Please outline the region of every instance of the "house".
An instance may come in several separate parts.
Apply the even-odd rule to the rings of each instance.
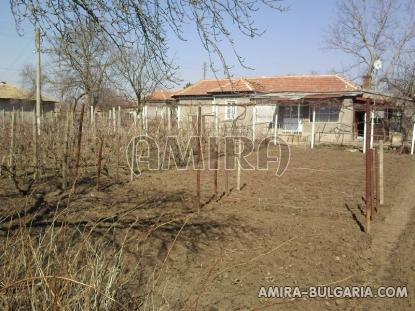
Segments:
[[[5,82],[0,82],[0,111],[4,117],[7,114],[11,114],[13,110],[20,115],[19,116],[25,120],[32,120],[36,102],[35,96],[29,92],[21,89],[14,85],[9,84]],[[56,101],[47,97],[42,96],[41,108],[41,112],[44,116],[54,112],[55,105]]]
[[[225,79],[201,80],[186,88],[171,95],[175,102],[161,98],[159,102],[172,107],[178,126],[192,129],[197,116],[197,108],[201,106],[205,131],[209,130],[214,133],[218,133],[229,130],[236,119],[236,125],[239,133],[257,139],[267,136],[280,136],[294,143],[310,143],[312,135],[315,143],[351,143],[361,141],[363,137],[364,127],[365,103],[369,98],[373,101],[377,101],[374,128],[379,139],[388,140],[393,132],[397,130],[396,126],[399,122],[394,121],[398,113],[399,99],[389,95],[372,92],[338,75],[295,75],[291,76],[255,77]]]

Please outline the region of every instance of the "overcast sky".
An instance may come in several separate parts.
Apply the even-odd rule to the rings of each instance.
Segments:
[[[324,49],[323,36],[329,25],[335,18],[335,0],[293,0],[283,2],[290,5],[289,11],[281,13],[270,9],[261,11],[257,16],[258,26],[266,31],[262,37],[251,40],[235,32],[234,37],[238,51],[246,60],[246,64],[253,68],[253,70],[247,69],[239,65],[228,46],[222,46],[225,55],[229,64],[233,65],[232,74],[236,76],[252,76],[317,73],[327,73],[334,69],[339,70],[351,62],[344,54]],[[24,64],[34,64],[34,32],[31,25],[26,26],[22,37],[17,34],[8,1],[0,1],[0,39],[2,43],[0,50],[0,81],[5,81],[16,84],[20,84],[19,72]],[[203,74],[203,62],[208,60],[207,54],[202,47],[196,33],[192,27],[186,27],[185,34],[187,41],[183,42],[170,37],[170,53],[180,67],[179,74],[183,84],[201,79]],[[208,77],[213,77],[212,73],[208,71]]]

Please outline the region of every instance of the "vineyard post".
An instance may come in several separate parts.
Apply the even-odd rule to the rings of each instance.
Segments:
[[[5,128],[5,110],[3,107],[2,112],[2,124],[4,130]]]
[[[201,149],[201,114],[202,112],[200,104],[198,107],[197,122],[197,150],[196,171],[196,201],[197,207],[200,211],[200,202],[201,198],[200,187],[200,169]]]
[[[81,149],[82,137],[83,127],[83,123],[85,107],[85,103],[82,103],[80,117],[79,123],[79,127],[77,141],[77,146],[75,158],[75,176],[74,187],[75,189],[75,184],[79,174],[80,157]]]
[[[167,133],[170,134],[171,128],[171,110],[169,106],[168,105],[166,111],[167,109]]]
[[[366,143],[367,139],[367,130],[368,126],[367,117],[367,112],[365,112],[364,117],[364,129],[363,146],[363,154],[366,154],[366,150],[368,146]]]
[[[115,133],[116,129],[116,111],[115,107],[112,107],[112,116],[113,130]]]
[[[312,118],[312,123],[311,140],[311,149],[314,149],[315,139],[315,122],[316,112],[315,105],[313,105]]]
[[[10,172],[11,170],[14,174],[14,154],[15,136],[15,109],[13,105],[13,107],[11,117],[11,122],[10,141],[10,153],[9,166]]]
[[[97,175],[96,186],[98,192],[100,188],[100,182],[101,170],[102,156],[103,142],[103,138],[98,138],[99,142],[98,154],[97,165]]]
[[[415,141],[415,123],[414,121],[413,130],[412,136],[411,151],[411,155],[415,154],[414,153]]]
[[[34,164],[33,162],[34,168],[34,176],[35,180],[38,176],[39,174],[39,152],[38,148],[39,144],[38,143],[37,126],[36,109],[34,105],[33,112],[33,129],[32,127],[33,135],[33,146]]]
[[[68,106],[68,108],[66,112],[66,123],[65,127],[64,144],[63,156],[62,171],[62,189],[66,189],[68,184],[68,180],[69,150],[69,142],[70,130],[71,110]]]
[[[215,148],[214,155],[215,159],[214,174],[214,190],[215,198],[218,199],[218,166],[219,148],[219,141],[218,137],[216,137],[215,142]]]
[[[375,147],[371,149],[373,154],[372,157],[372,166],[373,186],[372,185],[373,192],[373,198],[372,215],[373,218],[373,212],[374,210],[377,214],[378,208],[379,196],[378,185],[379,187],[379,182],[378,178],[379,178],[377,170],[378,166],[378,155],[377,148]]]
[[[130,181],[133,181],[134,177],[134,169],[135,155],[136,151],[135,150],[135,137],[133,137],[132,142],[132,146],[131,163],[131,168],[130,177]]]
[[[242,145],[242,139],[239,139],[238,142],[238,158],[237,175],[237,187],[236,187],[239,192],[241,189],[241,163]]]
[[[122,107],[118,106],[118,110],[117,121],[117,127],[119,132],[121,129],[121,119],[122,121],[121,114],[121,108]]]
[[[380,140],[379,143],[379,150],[378,148],[379,156],[379,204],[380,206],[384,205],[384,155],[383,140]]]
[[[371,130],[369,117],[371,108],[370,105],[371,103],[369,98],[366,104],[366,114],[365,112],[366,118],[365,122],[366,132],[365,141],[364,141],[366,148],[365,160],[366,164],[366,198],[365,196],[366,204],[366,233],[370,235],[371,229],[371,224],[372,200],[372,189],[373,185],[372,180],[372,161],[371,157],[372,153],[369,152],[370,146],[370,137],[371,135],[370,130]]]

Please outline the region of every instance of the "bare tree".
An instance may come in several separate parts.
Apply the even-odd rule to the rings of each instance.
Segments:
[[[35,94],[36,84],[36,69],[34,65],[32,64],[24,64],[19,73],[20,80],[20,84],[33,95]],[[49,77],[48,76],[45,72],[42,72],[41,80],[43,89],[48,88],[50,81]]]
[[[154,62],[154,57],[148,53],[140,51],[138,47],[134,49],[124,48],[118,52],[113,66],[117,80],[118,87],[123,91],[127,98],[133,97],[136,104],[137,113],[141,114],[146,97],[156,90],[156,88],[167,87],[169,83],[176,80],[174,67],[171,63],[165,68],[160,68],[157,63]]]
[[[218,42],[224,41],[230,44],[239,62],[244,65],[243,59],[237,51],[231,34],[234,27],[245,35],[254,38],[263,33],[256,25],[256,14],[262,9],[272,8],[280,11],[284,9],[280,0],[234,0],[230,1],[212,0],[199,1],[191,0],[159,0],[137,1],[111,0],[96,1],[76,0],[49,1],[27,0],[10,0],[10,6],[19,30],[24,20],[39,24],[44,33],[51,37],[59,36],[65,38],[72,35],[69,25],[74,25],[79,20],[89,19],[105,36],[106,40],[110,40],[119,47],[134,46],[138,43],[155,58],[156,63],[162,68],[168,67],[170,63],[167,51],[168,34],[172,33],[181,40],[185,40],[183,25],[193,24],[198,32],[202,44],[209,53],[218,57],[226,73],[228,73],[229,68]]]
[[[399,63],[398,63],[392,76],[387,79],[389,89],[398,95],[406,97],[411,98],[415,101],[415,61],[412,57],[408,57],[405,59],[401,59]],[[415,53],[415,46],[414,51]]]
[[[62,74],[67,78],[64,82],[66,88],[78,89],[80,93],[85,95],[88,106],[95,106],[97,102],[100,91],[107,77],[108,69],[112,61],[112,56],[109,47],[101,37],[102,32],[89,17],[83,19],[79,19],[74,25],[67,25],[66,37],[55,37],[51,43],[51,48],[48,50],[53,54],[56,65],[59,70],[58,75]]]
[[[380,58],[384,64],[382,72],[374,83],[383,82],[389,74],[393,72],[396,65],[401,57],[407,53],[411,52],[410,47],[410,43],[415,39],[415,3],[410,0],[342,0],[337,2],[337,20],[333,23],[325,40],[328,48],[340,50],[353,57],[355,61],[348,69],[354,69],[358,68],[360,72],[372,78],[374,71],[374,63]]]

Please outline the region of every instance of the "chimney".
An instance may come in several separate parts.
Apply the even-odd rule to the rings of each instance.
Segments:
[[[366,75],[362,77],[362,83],[363,81],[362,85],[363,89],[371,89],[372,87],[372,77],[370,75]]]

